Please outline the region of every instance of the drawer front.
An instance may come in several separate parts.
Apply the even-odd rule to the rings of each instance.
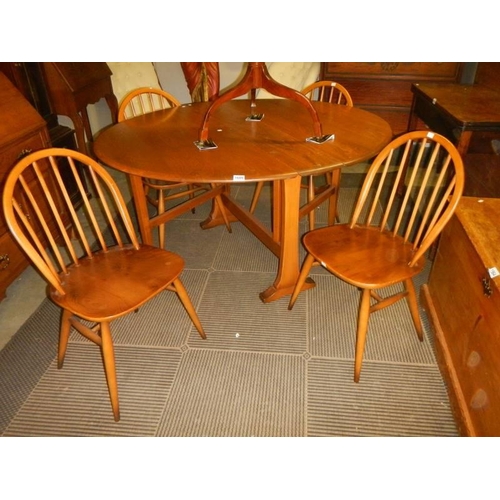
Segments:
[[[6,147],[0,150],[0,192],[3,192],[3,186],[4,186],[7,174],[19,159],[29,153],[46,147],[46,143],[44,141],[44,137],[42,132],[26,137],[19,141],[10,144]],[[6,226],[5,221],[2,214],[0,217],[0,236],[8,230]]]
[[[390,106],[410,109],[412,104],[413,96],[411,88],[412,83],[407,81],[395,81],[373,80],[355,80],[348,78],[339,77],[334,79],[345,86],[352,98],[355,106]]]
[[[5,295],[5,291],[9,285],[13,282],[28,265],[28,261],[25,255],[14,240],[12,238],[9,233],[5,233],[0,238],[0,301]]]
[[[453,62],[391,62],[353,63],[325,62],[323,72],[325,77],[341,75],[350,76],[354,76],[358,78],[401,79],[413,80],[418,79],[422,80],[457,81],[461,68],[461,63]]]
[[[0,147],[0,182],[3,184],[5,176],[20,158],[33,151],[41,149],[48,146],[44,139],[44,133],[41,131],[35,134],[24,137],[18,141],[9,144],[3,147]]]
[[[393,133],[397,135],[407,131],[413,96],[411,89],[412,83],[425,82],[453,82],[458,81],[463,63],[429,63],[421,62],[399,63],[354,63],[324,62],[322,66],[321,78],[324,79],[337,81],[346,87],[352,98],[355,106],[360,107],[376,114],[387,120],[391,126]],[[419,127],[423,127],[423,123],[418,123]]]

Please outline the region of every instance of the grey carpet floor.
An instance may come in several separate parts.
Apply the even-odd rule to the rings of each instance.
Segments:
[[[425,341],[419,343],[404,301],[374,315],[371,320],[360,383],[353,383],[353,362],[358,291],[319,268],[312,269],[316,287],[300,295],[293,312],[287,310],[287,298],[264,305],[257,295],[273,282],[278,260],[238,222],[230,234],[222,226],[204,232],[198,225],[209,212],[208,204],[167,224],[167,249],[180,253],[187,262],[182,277],[207,333],[207,340],[201,340],[175,295],[166,291],[138,311],[113,323],[121,413],[121,422],[113,421],[99,350],[91,343],[72,333],[63,370],[56,369],[56,357],[59,311],[47,299],[0,353],[0,434],[4,436],[457,436],[446,388],[435,360],[432,337],[424,311]],[[348,220],[358,188],[342,183],[339,212],[341,221]],[[250,201],[254,185],[235,185],[234,194],[245,203]],[[258,216],[269,224],[269,188],[258,206]],[[325,209],[318,209],[318,225],[326,221]],[[426,282],[427,272],[418,277],[417,287]]]

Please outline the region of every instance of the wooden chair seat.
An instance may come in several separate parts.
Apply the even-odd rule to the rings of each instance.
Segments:
[[[72,310],[75,315],[90,321],[110,321],[134,311],[178,279],[184,267],[184,261],[179,255],[148,245],[140,245],[137,249],[130,245],[123,248],[114,247],[107,251],[94,253],[91,258],[82,258],[77,265],[71,265],[61,277],[61,284],[66,294],[62,295],[55,287],[50,287],[50,297],[59,307]]]
[[[79,333],[100,347],[114,418],[118,422],[120,414],[113,341],[110,329],[110,322],[137,309],[164,290],[175,292],[202,338],[206,336],[196,312],[180,279],[180,275],[184,268],[184,260],[177,254],[155,247],[140,244],[124,200],[116,183],[106,170],[93,159],[76,151],[53,148],[32,153],[19,161],[9,174],[4,187],[3,204],[5,219],[14,238],[48,283],[49,298],[62,309],[58,354],[58,368],[62,368],[72,327]],[[72,202],[65,181],[77,186],[82,206],[78,209]],[[92,326],[80,320],[96,323]],[[96,197],[92,199],[89,192],[95,193]]]
[[[357,322],[354,374],[354,382],[359,381],[370,315],[401,300],[406,299],[419,341],[424,339],[417,298],[412,278],[423,270],[427,251],[436,240],[456,209],[464,188],[464,169],[462,160],[455,146],[443,136],[427,131],[418,131],[405,134],[395,139],[377,155],[366,176],[349,223],[316,229],[306,234],[302,240],[307,254],[289,304],[289,310],[293,307],[309,273],[314,265],[323,265],[328,271],[361,291]],[[386,290],[384,296],[378,291],[395,284],[402,284],[402,291]]]
[[[386,231],[382,232],[377,228],[351,227],[347,224],[336,224],[338,225],[318,229],[306,234],[303,239],[303,243],[308,252],[314,255],[316,261],[339,278],[357,287],[378,289],[389,286],[419,274],[425,265],[425,258],[421,257],[412,267],[408,266],[415,252],[412,244],[404,241],[402,237]]]

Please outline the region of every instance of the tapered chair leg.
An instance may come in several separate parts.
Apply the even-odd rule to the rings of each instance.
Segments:
[[[314,177],[309,175],[308,180],[307,191],[307,195],[308,203],[312,202],[314,200],[315,196],[315,192]],[[309,222],[309,230],[312,231],[315,227],[315,209],[313,209],[309,212],[308,216]]]
[[[165,223],[163,223],[158,226],[159,246],[159,248],[165,248]],[[159,189],[161,190],[158,190],[158,215],[161,215],[165,210],[165,202],[163,190]]]
[[[288,309],[292,310],[298,296],[306,280],[313,265],[315,260],[313,256],[308,253],[305,259],[300,273],[294,289],[290,299]]]
[[[200,321],[195,309],[184,286],[180,280],[181,279],[176,279],[172,284],[174,287],[178,296],[192,321],[199,333],[202,338],[206,340],[206,335]]]
[[[412,279],[405,280],[405,287],[408,294],[406,298],[415,327],[419,340],[422,341],[424,340],[423,332],[423,328],[420,317],[418,304],[417,297]]]
[[[330,185],[335,186],[335,190],[333,194],[330,198],[328,204],[328,225],[332,225],[339,221],[338,212],[338,199],[339,189],[341,177],[341,169],[336,169],[327,175],[328,180]]]
[[[361,294],[358,315],[357,333],[356,338],[355,358],[354,381],[359,382],[365,345],[370,311],[370,300],[371,294],[369,289],[363,289]]]
[[[190,191],[194,189],[195,185],[193,184],[189,184],[188,186],[188,190]],[[194,192],[190,192],[189,195],[188,195],[191,200],[194,198]],[[191,211],[194,215],[196,211],[196,209],[194,206],[191,210]]]
[[[120,415],[118,395],[118,391],[116,371],[114,351],[113,343],[111,335],[110,327],[108,322],[101,322],[101,337],[102,343],[101,348],[105,373],[107,381],[109,393],[114,419],[117,423],[120,419]]]
[[[249,210],[249,212],[253,214],[255,210],[258,201],[263,187],[264,186],[264,182],[260,181],[262,182],[257,182],[254,193]]]
[[[64,361],[68,343],[71,326],[70,319],[72,315],[70,311],[66,310],[62,311],[59,339],[58,354],[58,369],[62,369]]]

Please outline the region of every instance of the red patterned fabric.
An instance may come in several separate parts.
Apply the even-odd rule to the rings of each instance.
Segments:
[[[219,62],[180,62],[187,84],[191,97],[192,102],[203,102],[213,100],[218,96],[220,83]]]

